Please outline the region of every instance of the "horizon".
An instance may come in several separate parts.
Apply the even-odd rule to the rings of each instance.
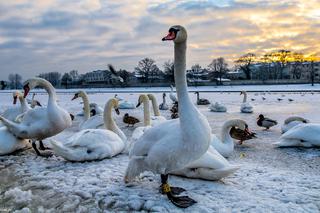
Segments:
[[[305,2],[301,0],[288,1],[236,0],[212,1],[181,1],[177,2],[167,1],[136,1],[134,5],[127,1],[118,2],[114,1],[102,2],[98,0],[84,1],[70,1],[63,3],[53,0],[28,2],[27,0],[17,0],[0,3],[0,63],[1,67],[0,80],[7,80],[9,74],[19,73],[25,79],[42,73],[53,72],[65,73],[75,69],[81,74],[95,70],[107,70],[107,64],[113,64],[117,70],[122,69],[133,71],[140,60],[146,57],[154,59],[161,70],[164,62],[173,58],[172,44],[168,42],[161,42],[161,38],[166,34],[170,26],[176,24],[184,25],[188,31],[188,44],[187,67],[189,68],[194,64],[200,64],[204,69],[215,58],[224,57],[230,65],[240,56],[250,52],[260,55],[268,52],[285,49],[306,54],[319,54],[320,20],[320,2],[315,0]]]

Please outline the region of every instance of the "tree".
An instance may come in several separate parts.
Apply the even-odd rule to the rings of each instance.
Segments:
[[[68,89],[68,85],[71,83],[72,79],[71,75],[68,73],[64,73],[64,74],[61,79],[61,85],[65,85],[65,88]]]
[[[304,60],[304,57],[302,53],[293,53],[292,56],[292,60],[291,64],[292,68],[292,74],[294,79],[300,79],[301,77],[302,71],[301,67]]]
[[[311,56],[310,54],[307,58],[306,56],[306,61],[310,62],[311,63],[310,74],[311,85],[314,86],[315,71],[314,66],[314,62],[319,61],[320,61],[320,58],[313,54]]]
[[[252,53],[248,53],[244,55],[243,55],[238,59],[235,62],[235,63],[245,74],[247,79],[250,80],[251,78],[251,73],[252,71],[250,67],[255,61],[256,59],[256,55]]]
[[[6,87],[7,86],[5,81],[1,80],[0,82],[1,90],[4,90]]]
[[[9,74],[8,80],[9,79],[10,88],[18,89],[19,88],[22,86],[22,82],[21,84],[22,79],[21,75],[17,74]]]
[[[139,73],[142,76],[143,82],[148,82],[148,80],[156,74],[159,70],[159,69],[155,63],[155,61],[153,59],[149,58],[145,58],[138,62],[138,65],[139,66],[135,67],[135,71]]]
[[[61,73],[57,72],[50,72],[48,73],[42,73],[38,75],[38,77],[43,78],[50,82],[53,86],[59,86],[61,78]]]
[[[220,80],[220,84],[222,84],[222,76],[226,73],[228,69],[228,65],[223,57],[218,57],[220,58],[213,59],[211,63],[207,66],[214,72],[217,72],[219,75]]]
[[[165,62],[163,66],[164,68],[164,70],[166,77],[170,82],[171,83],[175,82],[174,81],[174,62],[170,60],[169,60]]]

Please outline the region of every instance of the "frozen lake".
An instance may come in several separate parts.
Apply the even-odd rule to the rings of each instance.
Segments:
[[[80,163],[70,163],[59,157],[46,158],[37,157],[32,149],[21,152],[8,156],[0,156],[0,211],[35,212],[116,212],[120,211],[197,212],[320,212],[320,149],[291,148],[277,149],[271,145],[280,137],[280,126],[286,118],[292,115],[298,115],[306,118],[313,122],[320,122],[319,108],[320,104],[320,92],[268,92],[264,94],[260,92],[248,92],[248,99],[254,107],[254,114],[240,114],[239,109],[243,98],[237,93],[228,92],[201,92],[200,96],[214,102],[219,101],[224,103],[228,109],[228,113],[218,113],[210,112],[205,105],[198,108],[208,117],[213,133],[220,135],[220,128],[227,119],[238,118],[244,119],[248,123],[251,130],[257,133],[257,138],[236,146],[234,154],[229,158],[230,163],[242,166],[235,174],[216,182],[191,179],[171,176],[170,180],[172,184],[181,186],[188,190],[188,194],[199,203],[185,210],[178,209],[169,202],[166,197],[158,193],[159,177],[148,173],[140,177],[142,179],[127,187],[123,181],[123,177],[128,161],[128,156],[122,155],[109,159],[99,161]],[[58,95],[60,105],[65,108],[71,113],[77,114],[83,108],[79,100],[71,101],[72,95],[62,90]],[[127,128],[121,119],[125,112],[142,119],[142,107],[134,110],[121,110],[121,116],[115,116],[118,126],[130,137],[134,127]],[[259,114],[278,120],[279,124],[267,132],[256,125],[256,119]],[[89,97],[91,102],[96,102],[102,107],[109,98],[113,97],[114,93],[97,93],[93,90]],[[12,105],[12,94],[0,93],[1,103],[1,111]],[[122,98],[137,103],[138,94],[129,92],[119,94]],[[63,140],[70,135],[77,128],[73,127],[56,136],[59,140]],[[44,105],[47,101],[47,96],[41,93],[36,96]],[[159,103],[162,99],[161,93],[155,93]],[[161,112],[165,117],[170,118],[169,111]],[[260,91],[273,91],[268,86]],[[311,86],[304,86],[301,90],[310,90]],[[196,96],[190,92],[190,96],[195,102]],[[294,99],[289,103],[288,98]],[[263,102],[262,97],[267,98]],[[284,99],[278,102],[278,98]]]

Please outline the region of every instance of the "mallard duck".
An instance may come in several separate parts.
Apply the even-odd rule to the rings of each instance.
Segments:
[[[141,122],[139,121],[140,120],[132,116],[128,116],[130,115],[127,113],[126,113],[123,118],[123,122],[127,124],[128,124],[128,128],[130,124],[131,125],[134,126],[134,124]]]
[[[288,101],[290,102],[295,101],[293,99],[289,98]]]
[[[261,114],[260,114],[257,121],[257,125],[261,127],[266,127],[264,128],[268,129],[273,126],[277,125],[279,123],[275,120],[273,120],[269,118],[265,117]]]
[[[235,139],[239,141],[240,146],[243,142],[243,141],[248,140],[255,138],[256,138],[256,133],[252,132],[249,130],[247,124],[245,130],[243,130],[237,127],[232,127],[230,130],[230,136]]]
[[[197,95],[197,105],[206,105],[210,104],[210,101],[206,99],[202,98],[199,98],[199,92],[198,91],[194,93]]]
[[[277,98],[278,101],[282,101],[284,99],[280,98]]]

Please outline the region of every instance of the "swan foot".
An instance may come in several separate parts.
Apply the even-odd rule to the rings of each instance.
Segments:
[[[179,187],[174,187],[170,186],[170,190],[173,195],[178,195],[185,191],[187,191],[183,188]],[[161,194],[166,194],[165,190],[164,192],[164,187],[163,185],[165,184],[161,184],[159,191]]]
[[[168,195],[167,196],[170,201],[176,206],[180,208],[187,208],[193,205],[198,202],[187,196],[175,196],[170,192],[166,194]]]
[[[32,142],[32,146],[38,156],[44,157],[49,158],[47,157],[52,157],[53,155],[53,153],[49,151],[43,152],[41,153],[38,149],[36,145],[36,141],[34,139]]]
[[[39,141],[39,149],[42,150],[46,150],[51,148],[49,148],[44,146],[43,142],[41,141]]]

